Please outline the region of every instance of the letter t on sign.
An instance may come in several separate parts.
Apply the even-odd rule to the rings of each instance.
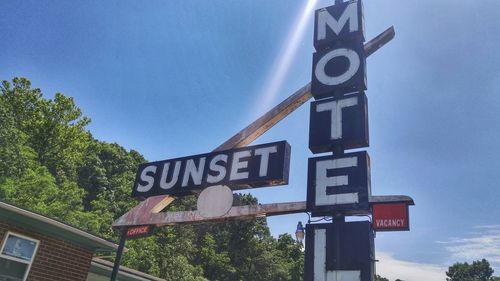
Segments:
[[[318,101],[311,103],[310,115],[309,148],[314,153],[319,153],[332,151],[334,147],[340,145],[344,149],[349,149],[365,147],[369,146],[368,122],[367,113],[367,99],[363,91],[358,93],[338,98],[331,98]]]

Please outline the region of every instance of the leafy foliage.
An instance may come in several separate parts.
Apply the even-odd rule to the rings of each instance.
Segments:
[[[447,278],[445,279],[448,281],[495,281],[500,279],[497,277],[492,277],[493,272],[494,272],[489,263],[486,259],[474,261],[471,265],[466,262],[462,263],[456,263],[448,268],[448,270],[446,273]]]
[[[375,277],[375,281],[388,281],[390,280],[384,277],[379,276],[381,275],[376,275]]]
[[[76,105],[74,99],[57,92],[52,100],[44,98],[40,89],[32,88],[29,80],[25,78],[14,78],[11,82],[4,80],[0,86],[0,199],[96,233],[105,238],[118,240],[117,233],[111,227],[111,222],[137,204],[129,195],[137,165],[146,161],[139,152],[132,150],[128,151],[116,143],[112,144],[96,140],[85,127],[91,122]],[[266,220],[262,219],[190,226],[160,228],[154,236],[126,242],[129,250],[125,255],[122,264],[170,280],[192,281],[211,280],[229,281],[242,280],[302,280],[304,255],[301,246],[287,233],[276,239],[271,236]],[[189,210],[194,208],[196,200],[193,196],[174,201],[169,210]],[[257,200],[249,195],[242,195],[241,200],[244,204],[257,204]]]

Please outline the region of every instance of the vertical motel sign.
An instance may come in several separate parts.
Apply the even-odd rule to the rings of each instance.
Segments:
[[[334,212],[356,212],[369,213],[370,179],[370,163],[368,153],[360,152],[345,154],[337,152],[347,149],[367,147],[369,143],[367,112],[367,98],[363,91],[366,87],[366,60],[363,47],[364,35],[364,24],[361,0],[345,2],[337,1],[336,5],[317,10],[315,14],[314,45],[316,51],[313,55],[313,62],[311,92],[316,101],[311,103],[310,117],[309,147],[313,154],[334,151],[334,155],[310,158],[308,166],[308,189],[307,208],[315,215],[330,215]]]
[[[310,116],[309,149],[315,154],[333,151],[333,155],[309,158],[308,170],[307,209],[315,216],[324,216],[358,214],[370,214],[369,198],[371,193],[370,182],[370,160],[366,151],[344,153],[345,149],[361,148],[369,145],[367,113],[367,98],[363,91],[366,90],[366,59],[363,46],[364,38],[364,23],[361,0],[356,0],[345,2],[337,0],[335,5],[317,10],[315,14],[314,45],[316,51],[313,56],[311,92],[316,101],[311,103]],[[305,281],[372,281],[374,275],[373,252],[373,232],[369,222],[345,222],[341,219],[336,219],[330,224],[307,224]]]

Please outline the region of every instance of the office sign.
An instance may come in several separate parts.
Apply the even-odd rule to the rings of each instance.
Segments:
[[[365,151],[361,152],[348,153],[341,156],[326,156],[309,158],[308,172],[307,208],[314,216],[323,215],[330,215],[336,211],[360,211],[369,212],[369,197],[371,193],[370,180],[370,169],[369,156]]]
[[[365,147],[369,146],[368,120],[367,107],[367,98],[363,91],[354,94],[345,96],[340,98],[331,98],[313,102],[311,103],[310,112],[309,141],[309,148],[314,153],[319,153],[332,151],[334,146],[340,145],[343,149],[351,149]]]
[[[409,230],[409,219],[408,204],[404,203],[383,203],[381,204],[372,204],[373,212],[372,216],[373,228],[376,231],[405,231]]]
[[[363,45],[364,39],[364,25],[362,9],[362,4],[360,0],[341,3],[317,10],[315,16],[314,46],[317,52],[313,54],[313,65],[312,70],[311,93],[315,99],[320,99],[332,96],[338,91],[346,93],[366,90],[366,58]]]
[[[126,238],[129,239],[143,238],[152,235],[154,230],[154,226],[152,225],[141,225],[139,226],[133,226],[128,228],[126,232]]]
[[[186,195],[209,186],[218,185],[226,185],[233,189],[241,189],[267,186],[284,185],[288,183],[290,152],[290,145],[285,141],[277,142],[235,149],[154,162],[139,165],[133,189],[132,196],[144,198],[157,195]]]
[[[305,281],[373,281],[374,269],[374,238],[369,221],[362,221],[358,222],[337,222],[321,224],[306,224],[305,257]]]

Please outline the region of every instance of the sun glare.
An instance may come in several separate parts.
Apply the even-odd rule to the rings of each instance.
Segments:
[[[268,77],[261,91],[261,97],[258,101],[258,108],[257,112],[261,113],[265,110],[268,110],[275,103],[275,99],[283,83],[292,62],[297,53],[299,46],[303,39],[304,33],[309,22],[309,20],[313,13],[313,10],[316,4],[317,0],[308,0],[301,11],[297,16],[295,22],[292,26],[292,28],[282,45],[279,57],[275,61],[268,74]]]

